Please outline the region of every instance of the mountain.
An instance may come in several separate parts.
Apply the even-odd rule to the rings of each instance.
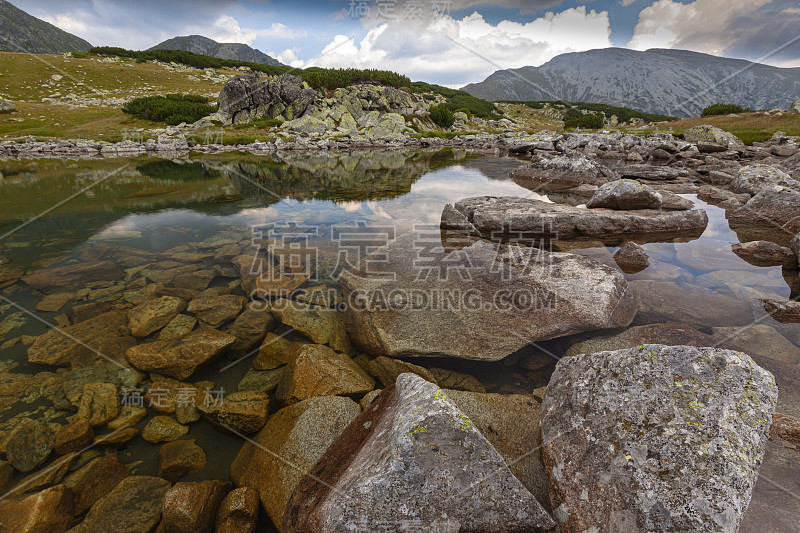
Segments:
[[[280,62],[266,54],[245,44],[237,43],[219,43],[211,39],[197,35],[172,38],[153,47],[149,50],[163,49],[184,51],[211,56],[216,58],[250,62],[267,65],[282,66]]]
[[[0,0],[0,51],[36,53],[41,54],[52,54],[78,51],[85,52],[93,46],[83,39],[62,30],[53,25],[26,13],[5,0]]]
[[[719,102],[736,104],[753,109],[787,109],[800,95],[800,68],[781,68],[683,50],[653,49],[643,52],[625,49],[610,48],[560,55],[541,66],[497,71],[482,82],[465,86],[463,90],[477,97],[492,100],[519,100],[523,101],[564,100],[575,102],[602,103],[673,116],[698,116],[706,106]]]

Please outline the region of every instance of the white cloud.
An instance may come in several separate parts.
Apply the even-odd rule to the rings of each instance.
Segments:
[[[267,54],[284,64],[292,67],[299,68],[304,66],[305,62],[297,56],[299,49],[295,47],[277,53],[275,52],[270,52]]]
[[[53,16],[46,16],[41,19],[61,29],[70,33],[78,33],[85,32],[87,28],[86,24],[77,18],[64,14]]]
[[[477,12],[458,20],[445,16],[437,21],[390,21],[369,29],[366,36],[360,41],[338,34],[313,63],[317,66],[336,67],[382,68],[401,72],[415,79],[429,80],[448,85],[460,85],[481,80],[496,70],[541,64],[562,53],[610,47],[610,30],[608,12],[589,11],[584,6],[557,13],[549,13],[528,23],[520,23],[506,20],[494,25],[489,23]]]
[[[659,0],[642,11],[628,47],[639,50],[645,50],[651,48],[686,48],[696,51],[719,55],[742,39],[742,33],[736,30],[735,25],[748,18],[760,8],[769,3],[770,0],[751,0],[747,2],[739,2],[728,0],[696,0],[688,5],[670,0]]]
[[[223,15],[216,20],[211,30],[207,34],[207,36],[219,42],[225,42],[242,43],[250,45],[258,38],[269,38],[290,39],[303,38],[307,36],[307,31],[296,31],[281,23],[274,23],[268,28],[263,29],[241,28],[239,22],[233,17],[229,15]]]

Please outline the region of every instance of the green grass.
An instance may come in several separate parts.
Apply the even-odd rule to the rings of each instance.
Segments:
[[[567,110],[568,118],[578,118],[574,114],[570,117],[570,109],[578,112],[585,111],[595,114],[605,114],[606,119],[610,119],[612,115],[617,117],[619,123],[627,123],[634,119],[641,119],[643,122],[648,123],[677,120],[675,117],[657,114],[647,113],[633,109],[602,104],[579,102],[569,102],[561,100],[557,101],[525,101],[521,102],[513,101],[506,101],[504,103],[523,104],[533,109],[542,109],[546,107],[550,107],[556,109]]]

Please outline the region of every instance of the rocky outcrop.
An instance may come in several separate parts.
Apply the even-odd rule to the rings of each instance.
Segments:
[[[744,144],[739,138],[732,134],[714,126],[706,125],[699,125],[690,128],[685,132],[683,136],[686,141],[697,144],[699,149],[704,147],[709,151],[715,151],[715,147],[719,147],[722,151],[733,148],[743,148]]]
[[[532,494],[513,476],[500,455],[438,387],[412,374],[403,374],[398,378],[396,386],[388,387],[347,429],[329,448],[310,473],[300,482],[287,506],[283,521],[283,532],[319,531],[342,532],[380,529],[382,525],[425,530],[470,531],[552,531],[556,525]]]
[[[262,81],[258,72],[252,74],[231,79],[226,84],[219,96],[219,110],[216,116],[223,120],[226,124],[242,124],[261,118],[279,118],[290,120],[302,116],[310,104],[320,96],[318,92],[308,87],[299,76],[286,74],[274,80]]]
[[[514,182],[533,191],[566,189],[583,185],[594,185],[599,186],[617,178],[615,173],[610,169],[580,154],[575,153],[568,155],[558,155],[550,157],[542,157],[534,161],[531,165],[510,171],[510,175]]]
[[[567,205],[547,203],[539,200],[511,197],[478,197],[461,200],[453,206],[485,239],[499,239],[506,235],[524,235],[529,238],[564,240],[586,237],[600,238],[622,236],[629,238],[633,235],[647,236],[654,239],[664,236],[700,237],[709,222],[705,210],[677,211],[639,210],[623,211],[608,209],[583,209]]]
[[[492,361],[500,360],[530,343],[580,332],[628,325],[637,309],[628,292],[622,273],[587,258],[571,254],[550,253],[527,247],[509,246],[457,235],[452,249],[437,234],[417,230],[406,233],[364,259],[359,267],[344,272],[339,279],[348,305],[345,315],[351,339],[368,353],[393,357],[433,356]],[[419,247],[424,242],[425,246],[424,262],[420,262]]]
[[[586,208],[603,208],[621,210],[660,209],[662,205],[662,196],[654,188],[629,179],[623,179],[603,184],[586,204]]]
[[[713,348],[673,347],[646,345],[631,349],[582,355],[561,359],[547,388],[542,408],[543,455],[555,517],[564,532],[611,531],[625,524],[625,531],[685,531],[736,532],[749,503],[763,455],[778,392],[773,377],[742,353]]]

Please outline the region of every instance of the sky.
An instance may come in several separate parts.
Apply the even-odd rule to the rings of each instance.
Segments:
[[[560,54],[615,46],[644,51],[651,48],[677,48],[729,57],[742,58],[783,67],[800,67],[800,0],[501,0],[490,3],[477,0],[136,0],[9,0],[18,7],[96,45],[120,46],[131,49],[146,49],[177,35],[201,34],[221,42],[247,43],[291,66],[382,68],[396,71],[418,80],[455,87],[481,81],[496,70],[540,65]]]

